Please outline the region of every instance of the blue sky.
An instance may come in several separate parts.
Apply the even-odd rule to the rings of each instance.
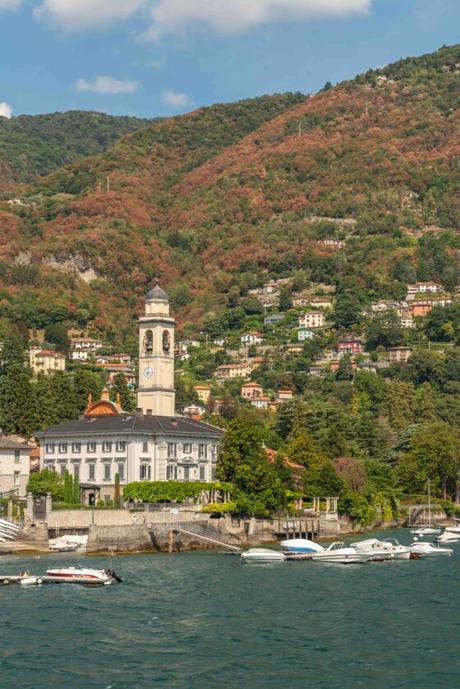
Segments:
[[[433,51],[442,45],[457,43],[460,24],[460,0],[0,0],[0,115],[32,114],[77,109],[87,109],[146,117],[181,113],[202,105],[245,98],[267,93],[299,90],[306,93],[318,90],[328,80],[335,83],[372,67],[381,66],[402,57]]]

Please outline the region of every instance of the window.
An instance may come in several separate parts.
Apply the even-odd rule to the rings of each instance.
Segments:
[[[148,441],[143,441],[142,446],[142,450],[144,453],[148,452]]]
[[[105,463],[104,466],[104,481],[110,481],[111,479],[111,464],[107,463]]]
[[[88,480],[90,481],[94,481],[95,479],[95,468],[96,468],[94,463],[92,463],[88,465]]]
[[[118,463],[118,473],[120,480],[124,480],[125,478],[125,464],[123,463]]]
[[[81,478],[80,477],[80,465],[77,463],[75,463],[74,466],[74,477],[77,479]]]
[[[153,353],[153,334],[152,330],[147,330],[145,333],[143,343],[143,349],[144,353],[149,354]]]
[[[20,484],[20,473],[19,471],[15,471],[14,474],[14,485],[16,485],[16,486]]]
[[[62,463],[60,465],[60,470],[61,476],[64,476],[66,472],[67,468],[66,464]]]
[[[95,442],[88,442],[87,445],[87,452],[90,453],[94,453],[96,452],[96,448],[97,446]]]
[[[126,442],[124,441],[117,441],[116,444],[116,451],[119,452],[125,452],[126,450]]]
[[[184,468],[183,466],[183,478],[186,482],[190,481],[190,468],[189,466],[185,466]]]
[[[162,338],[162,342],[163,350],[166,354],[169,353],[171,345],[171,339],[169,331],[165,330],[163,332]]]
[[[106,441],[102,443],[102,451],[105,452],[111,452],[112,450],[112,442],[110,441]]]
[[[141,464],[140,467],[140,480],[150,480],[151,476],[151,466],[147,464]]]
[[[168,457],[172,458],[176,458],[177,456],[177,444],[175,443],[168,443]]]
[[[207,445],[203,444],[199,444],[198,447],[198,455],[199,459],[206,459],[207,457]]]
[[[14,453],[14,459],[15,463],[19,463],[20,461],[20,450],[15,450]]]
[[[216,479],[216,469],[217,468],[213,467],[211,469],[211,480],[213,483]]]
[[[183,446],[183,450],[184,454],[191,454],[192,452],[192,444],[190,443],[184,443]]]
[[[202,464],[199,467],[199,477],[200,481],[205,481],[206,479],[206,465]]]
[[[72,443],[72,453],[79,454],[81,451],[81,443],[79,442],[74,442],[76,443]]]
[[[63,442],[58,444],[58,453],[62,454],[66,454],[67,452],[68,445],[67,442]]]
[[[45,450],[47,454],[54,454],[55,450],[55,444],[53,443],[47,443],[45,446]]]
[[[109,495],[104,495],[104,501],[106,506],[108,506],[112,503],[111,496]]]
[[[167,480],[176,480],[177,478],[177,466],[175,465],[168,465],[167,468]]]

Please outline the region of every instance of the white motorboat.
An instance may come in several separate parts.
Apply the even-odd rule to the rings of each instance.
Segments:
[[[352,547],[358,552],[368,554],[368,561],[382,561],[395,559],[395,551],[392,544],[374,538],[370,538],[352,543]]]
[[[47,570],[46,576],[43,581],[55,583],[72,583],[88,585],[109,585],[116,581],[122,581],[112,570],[100,570],[84,567],[72,566]]]
[[[20,530],[20,528],[15,524],[3,519],[0,519],[0,540],[4,542],[6,540],[15,540]]]
[[[425,542],[414,542],[410,547],[411,555],[414,555],[416,557],[430,557],[443,555],[444,556],[451,556],[453,553],[453,549],[439,546],[431,543]]]
[[[443,531],[439,528],[431,527],[433,526],[421,526],[417,528],[411,530],[411,534],[421,537],[431,536],[439,534]]]
[[[359,552],[353,547],[348,547],[342,542],[334,542],[325,550],[313,554],[311,559],[315,562],[334,563],[346,564],[363,563],[369,561],[369,555],[365,552]]]
[[[42,578],[40,577],[35,576],[31,575],[26,575],[21,577],[19,581],[19,582],[21,586],[34,586],[41,585],[42,583]]]
[[[241,561],[248,564],[269,563],[275,563],[284,562],[285,556],[283,552],[264,548],[251,548],[241,554]]]
[[[300,538],[296,539],[290,539],[282,541],[281,545],[284,549],[290,553],[297,553],[306,554],[318,552],[321,552],[325,550],[324,546],[323,546],[308,539]]]
[[[455,534],[460,534],[460,525],[449,525],[445,527],[445,532],[447,532]]]
[[[387,538],[381,542],[389,548],[393,555],[391,559],[396,560],[409,560],[411,555],[410,548],[406,546],[401,545],[396,539],[392,538]]]
[[[460,533],[445,530],[443,533],[436,537],[436,539],[435,539],[437,543],[455,543],[460,541]]]

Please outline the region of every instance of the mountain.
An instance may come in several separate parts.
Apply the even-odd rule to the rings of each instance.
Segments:
[[[229,291],[243,296],[271,276],[285,277],[301,271],[307,279],[360,289],[363,299],[373,296],[400,298],[412,279],[438,279],[454,288],[458,282],[460,207],[457,193],[460,180],[460,118],[459,113],[460,45],[417,58],[410,58],[364,74],[307,98],[301,94],[283,94],[201,109],[189,114],[153,123],[116,141],[107,151],[55,170],[30,188],[28,194],[43,193],[43,204],[4,209],[0,216],[0,271],[2,302],[0,314],[9,319],[39,326],[60,319],[86,326],[121,345],[132,337],[141,299],[156,275],[170,292],[179,321],[197,330],[226,307]],[[336,246],[321,240],[332,237],[340,241]]]
[[[146,125],[148,120],[132,117],[112,116],[102,113],[83,111],[70,111],[70,112],[8,118],[0,118],[0,169],[3,173],[0,183],[5,188],[7,182],[30,182],[38,177],[42,176],[63,165],[74,162],[83,157],[103,152],[120,137]]]

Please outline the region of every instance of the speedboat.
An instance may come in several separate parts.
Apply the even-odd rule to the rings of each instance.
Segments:
[[[73,566],[61,568],[51,569],[47,570],[45,581],[59,583],[63,582],[68,583],[72,583],[88,585],[109,585],[120,579],[110,570],[100,570],[84,567]]]
[[[20,530],[20,528],[15,524],[3,519],[0,519],[0,537],[3,542],[6,539],[14,540],[17,536]]]
[[[353,547],[348,547],[342,542],[334,542],[325,550],[313,554],[311,559],[315,562],[336,563],[346,564],[359,563],[363,563],[368,561],[370,556],[365,552],[359,552]]]
[[[20,577],[19,584],[22,586],[34,586],[41,585],[42,583],[42,579],[43,578],[32,575],[27,575],[29,574]]]
[[[392,560],[409,560],[411,555],[410,548],[406,546],[401,545],[396,539],[392,538],[387,538],[381,542],[388,547],[392,554]]]
[[[395,552],[392,544],[373,538],[355,542],[351,545],[357,552],[368,554],[368,561],[382,561],[395,559]]]
[[[414,542],[410,547],[411,554],[415,555],[417,557],[429,557],[442,555],[445,556],[451,556],[453,553],[453,549],[439,546],[431,543],[425,542]]]
[[[443,533],[436,537],[436,542],[439,543],[455,543],[460,541],[460,533],[450,531],[446,529]]]
[[[261,563],[276,563],[285,561],[285,556],[283,552],[264,548],[251,548],[241,554],[241,562],[254,564]]]
[[[299,538],[297,539],[290,539],[281,541],[281,545],[284,549],[290,553],[299,553],[306,554],[318,552],[321,552],[325,550],[324,546],[323,546],[308,539]]]
[[[445,527],[445,531],[450,532],[448,533],[460,534],[460,525],[450,525]]]
[[[417,528],[411,530],[411,534],[421,537],[430,536],[436,535],[441,533],[441,529],[427,525],[425,526],[421,526]]]

